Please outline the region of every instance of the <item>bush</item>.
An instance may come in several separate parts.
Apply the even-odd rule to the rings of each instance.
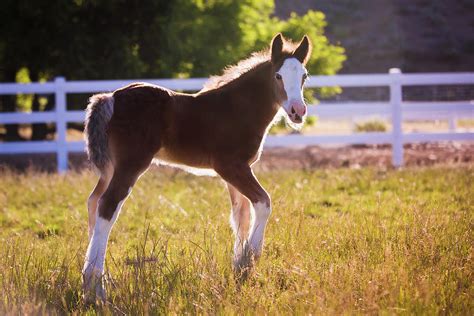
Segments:
[[[359,133],[366,132],[386,132],[387,128],[384,122],[379,120],[373,120],[364,122],[361,123],[357,123],[355,127],[355,131]]]
[[[289,130],[286,121],[284,117],[281,117],[279,121],[272,126],[269,132],[271,134],[277,134],[282,133]],[[318,120],[317,116],[309,115],[306,118],[304,126],[302,128],[303,131],[309,127],[314,126]],[[291,131],[294,132],[298,133],[298,131]]]

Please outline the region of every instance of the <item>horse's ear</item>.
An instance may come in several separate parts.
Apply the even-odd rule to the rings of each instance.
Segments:
[[[271,49],[271,60],[274,64],[281,56],[281,55],[283,47],[283,40],[282,35],[283,34],[279,33],[272,38]]]
[[[311,55],[312,47],[311,43],[308,37],[305,35],[293,53],[293,56],[299,60],[302,64],[306,64],[309,59]]]

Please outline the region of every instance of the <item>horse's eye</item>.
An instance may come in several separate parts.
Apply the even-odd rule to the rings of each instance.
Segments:
[[[305,75],[304,73],[302,78],[304,82],[308,77],[308,74],[305,73]]]
[[[282,76],[278,73],[276,73],[276,79],[278,80],[282,80]]]

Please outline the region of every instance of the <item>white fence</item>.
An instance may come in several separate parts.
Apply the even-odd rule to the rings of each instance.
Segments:
[[[474,141],[474,132],[457,132],[453,129],[443,133],[402,133],[402,119],[413,118],[439,119],[448,118],[453,122],[457,118],[474,118],[474,105],[473,101],[459,102],[402,102],[402,86],[433,85],[447,85],[474,84],[474,73],[445,73],[403,74],[397,69],[392,69],[389,74],[312,76],[306,87],[340,86],[345,87],[369,87],[388,86],[390,90],[390,101],[384,102],[331,103],[309,107],[309,115],[318,115],[321,120],[329,118],[350,118],[355,116],[374,115],[391,117],[392,127],[391,132],[376,132],[341,135],[319,135],[311,136],[299,135],[269,136],[264,146],[284,146],[330,144],[391,144],[393,149],[393,165],[397,167],[403,165],[403,144],[413,142],[449,141],[466,140]],[[0,154],[37,153],[55,152],[57,157],[58,172],[67,171],[69,152],[84,152],[84,141],[66,141],[67,122],[82,122],[84,118],[84,111],[66,111],[66,94],[71,93],[90,93],[111,91],[137,80],[81,81],[67,81],[59,76],[53,82],[24,84],[8,83],[0,83],[0,94],[55,94],[56,105],[54,111],[35,113],[0,113],[0,124],[23,123],[55,122],[57,131],[56,141],[0,142]],[[206,78],[188,79],[140,80],[177,90],[200,90]]]

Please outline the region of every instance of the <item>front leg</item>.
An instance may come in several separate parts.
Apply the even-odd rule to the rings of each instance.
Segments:
[[[235,236],[234,247],[234,263],[240,262],[242,257],[244,253],[244,247],[247,243],[249,234],[250,222],[251,210],[252,206],[250,201],[233,186],[229,183],[227,183],[232,209],[231,207],[230,223]]]
[[[257,259],[261,256],[266,225],[271,212],[271,203],[269,195],[262,187],[256,178],[251,169],[247,164],[237,164],[221,164],[215,169],[218,174],[248,199],[252,204],[252,219],[250,226],[249,234],[247,240],[244,244],[240,257],[237,252],[237,258],[234,258],[234,268],[238,271],[251,267],[253,259]]]

